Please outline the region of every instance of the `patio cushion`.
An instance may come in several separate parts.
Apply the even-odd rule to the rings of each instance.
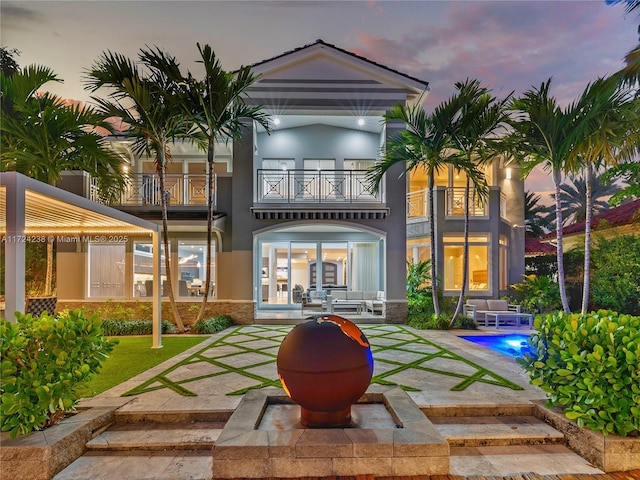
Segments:
[[[346,300],[347,296],[347,292],[343,290],[336,290],[332,291],[332,297],[336,300]]]
[[[508,301],[506,300],[486,300],[489,312],[490,311],[508,311]]]
[[[487,304],[487,300],[483,299],[470,299],[465,303],[468,305],[475,306],[477,311],[485,311],[489,309]]]

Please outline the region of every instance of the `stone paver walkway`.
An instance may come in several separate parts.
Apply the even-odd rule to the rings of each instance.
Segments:
[[[220,387],[220,391],[230,395],[245,394],[248,390],[273,386],[280,387],[275,364],[279,345],[293,327],[256,325],[234,328],[224,335],[125,393],[131,395],[155,391],[166,388],[185,396],[195,396],[200,392],[211,392],[212,382]],[[422,383],[436,381],[447,390],[462,391],[476,383],[514,390],[523,390],[521,386],[467,358],[463,352],[457,353],[438,344],[407,327],[391,325],[374,325],[361,327],[371,344],[375,368],[372,384],[401,386],[404,390],[417,392],[422,391]]]

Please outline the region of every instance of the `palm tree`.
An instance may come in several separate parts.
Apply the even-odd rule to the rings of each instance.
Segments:
[[[456,83],[457,94],[461,101],[461,111],[459,117],[452,127],[452,146],[458,157],[458,168],[466,173],[464,233],[462,284],[457,306],[451,321],[452,325],[462,312],[468,279],[469,245],[470,188],[472,182],[474,187],[473,201],[486,202],[489,192],[487,181],[482,171],[482,166],[487,164],[491,158],[500,153],[500,143],[495,140],[499,131],[503,128],[508,117],[506,110],[511,94],[501,101],[497,101],[489,92],[487,88],[481,86],[479,80],[468,80]]]
[[[591,201],[591,211],[596,214],[607,210],[610,206],[606,198],[611,196],[619,190],[615,185],[604,182],[601,175],[586,174],[576,178],[570,183],[565,183],[560,186],[560,198],[563,211],[563,226],[583,221],[587,218],[587,204]],[[556,216],[555,211],[550,210],[546,218],[548,223],[555,222]],[[587,176],[592,176],[592,182],[587,181]],[[588,190],[592,193],[588,196]],[[555,194],[552,194],[552,198],[555,198]]]
[[[640,98],[633,99],[631,90],[620,84],[613,77],[608,79],[601,78],[589,85],[578,102],[584,114],[587,124],[585,130],[587,137],[584,142],[577,145],[574,155],[584,162],[585,204],[585,256],[582,308],[583,315],[587,312],[589,296],[590,278],[591,222],[596,196],[596,186],[600,187],[593,171],[617,164],[619,161],[632,160],[640,151],[638,137],[640,121],[639,112]],[[615,188],[609,192],[615,194]]]
[[[203,79],[198,80],[189,71],[185,78],[159,50],[154,53],[154,64],[181,87],[180,103],[189,121],[206,143],[208,170],[207,237],[206,272],[203,301],[196,320],[204,318],[211,283],[212,239],[212,229],[214,204],[213,179],[216,139],[222,138],[226,141],[241,137],[243,132],[243,121],[248,120],[256,121],[269,132],[268,118],[261,110],[261,106],[246,105],[245,99],[248,95],[248,90],[257,80],[248,66],[242,66],[235,72],[226,72],[222,67],[212,48],[208,45],[201,46],[198,42],[198,48],[205,73]]]
[[[640,44],[639,44],[629,52],[625,57],[626,65],[618,74],[621,81],[629,85],[640,83]],[[625,16],[637,10],[640,10],[640,0],[607,0],[608,5],[609,4],[625,3]],[[638,32],[640,35],[640,24],[638,27]]]
[[[436,270],[435,216],[433,207],[434,201],[434,178],[448,163],[452,159],[451,140],[451,127],[460,109],[459,98],[453,95],[450,99],[438,105],[430,116],[425,112],[420,101],[410,107],[400,104],[393,107],[384,117],[385,124],[390,125],[401,121],[406,127],[388,139],[380,161],[367,172],[367,179],[375,192],[379,191],[380,185],[386,172],[397,163],[405,164],[404,174],[419,168],[424,170],[428,178],[428,190],[430,233],[430,263],[433,301],[435,316],[441,315],[438,298],[439,288]]]
[[[511,107],[516,115],[512,122],[513,130],[510,137],[510,141],[522,163],[523,174],[528,175],[535,166],[542,165],[545,170],[550,170],[555,189],[556,229],[557,246],[558,280],[563,310],[570,313],[566,290],[564,274],[562,224],[562,206],[560,202],[560,187],[563,173],[577,171],[577,166],[572,163],[575,159],[570,154],[581,134],[576,105],[572,104],[563,110],[557,103],[556,99],[550,95],[550,78],[538,88],[533,88],[512,101]]]
[[[96,129],[109,127],[101,116],[88,106],[72,105],[66,103],[56,95],[38,92],[50,81],[61,81],[49,67],[32,65],[16,71],[10,75],[0,72],[0,83],[2,94],[2,117],[0,121],[1,152],[0,157],[0,171],[16,171],[40,181],[55,185],[65,170],[83,170],[98,178],[98,185],[103,195],[107,198],[117,195],[123,190],[122,160],[109,149],[103,136]],[[53,241],[47,243],[47,270],[44,295],[52,294],[53,260]]]
[[[613,80],[599,79],[588,86],[579,98],[564,109],[560,108],[554,98],[549,95],[550,79],[539,88],[527,91],[522,98],[514,100],[513,107],[520,115],[513,124],[515,139],[521,154],[525,157],[523,169],[526,175],[535,166],[541,164],[552,172],[555,189],[554,195],[555,199],[558,277],[563,308],[569,314],[564,277],[562,229],[564,216],[562,198],[561,178],[563,174],[572,174],[586,167],[585,184],[585,221],[590,227],[592,173],[595,168],[618,159],[627,158],[638,152],[637,139],[637,103],[630,102],[628,94],[619,89]],[[585,276],[586,290],[588,298],[588,267]],[[588,300],[583,297],[583,311]],[[585,241],[590,241],[588,228]],[[584,260],[588,263],[588,253]]]
[[[120,54],[108,51],[103,53],[88,72],[85,80],[87,89],[94,93],[102,87],[109,87],[111,91],[106,98],[92,96],[103,116],[119,118],[127,127],[127,134],[134,139],[133,152],[139,155],[153,156],[159,180],[162,213],[163,237],[167,289],[174,319],[181,333],[185,331],[175,300],[172,282],[169,248],[168,229],[167,200],[165,192],[165,176],[167,162],[171,160],[170,144],[187,134],[184,116],[178,101],[179,86],[161,69],[154,64],[158,52],[152,49],[140,49],[137,63]],[[180,69],[174,57],[165,54],[165,61],[175,69]]]
[[[546,234],[551,223],[548,219],[548,215],[553,211],[552,207],[538,204],[541,200],[541,196],[531,191],[526,191],[525,194],[524,217],[525,229],[525,236],[530,237],[539,238]]]

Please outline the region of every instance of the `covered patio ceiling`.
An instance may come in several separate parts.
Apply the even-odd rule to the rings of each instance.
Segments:
[[[25,244],[31,241],[44,241],[62,236],[81,236],[82,240],[109,243],[116,236],[151,236],[154,247],[153,264],[154,276],[159,277],[160,261],[159,225],[139,218],[47,184],[35,180],[15,172],[1,172],[0,177],[0,236],[4,245],[4,253],[5,273],[4,277],[5,293],[5,315],[11,322],[15,311],[24,312],[25,304]],[[156,282],[153,294],[153,347],[161,347],[160,328],[161,309],[160,282]]]

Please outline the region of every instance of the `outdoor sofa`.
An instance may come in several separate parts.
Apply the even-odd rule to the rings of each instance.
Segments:
[[[514,304],[509,304],[507,300],[481,299],[468,299],[464,306],[464,315],[470,317],[478,324],[482,321],[484,326],[489,326],[491,321],[498,329],[502,320],[506,322],[513,320],[515,321],[515,325],[519,327],[522,319],[527,320],[530,327],[532,322],[532,315],[527,313],[522,313],[520,305]]]

